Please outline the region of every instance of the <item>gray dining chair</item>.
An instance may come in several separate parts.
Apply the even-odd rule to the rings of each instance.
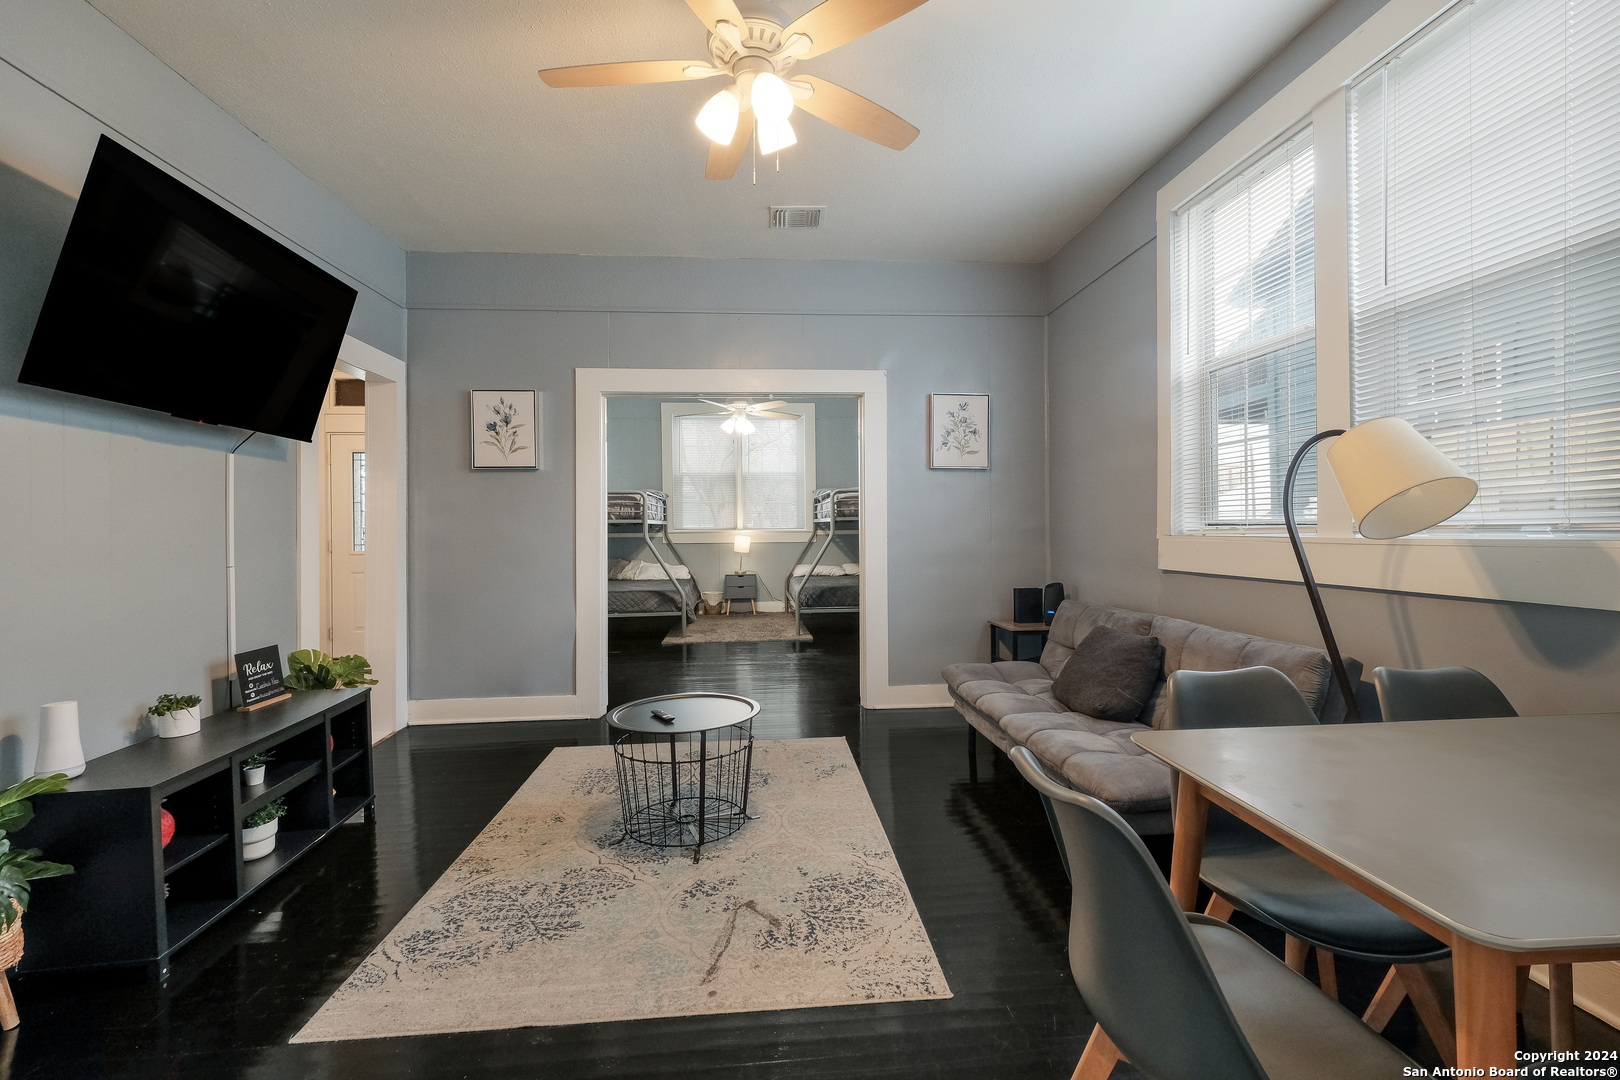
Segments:
[[[1096,1022],[1073,1080],[1105,1080],[1121,1057],[1158,1080],[1342,1080],[1404,1075],[1412,1061],[1242,933],[1222,921],[1180,910],[1140,838],[1111,807],[1054,781],[1027,748],[1015,746],[1009,755],[1027,781],[1052,802],[1073,876],[1068,958],[1075,983]]]
[[[1222,809],[1210,807],[1199,876],[1214,894],[1205,913],[1224,920],[1237,910],[1286,934],[1285,962],[1303,975],[1309,950],[1315,948],[1319,981],[1325,994],[1337,999],[1335,955],[1391,966],[1362,1019],[1372,1029],[1381,1032],[1403,1000],[1410,997],[1419,1018],[1445,1063],[1455,1065],[1455,1034],[1425,963],[1451,955],[1448,946]],[[1168,681],[1167,729],[1193,729],[1315,725],[1318,720],[1293,683],[1276,668],[1253,667],[1226,671],[1176,671]]]
[[[1509,700],[1489,678],[1471,667],[1456,666],[1430,669],[1403,669],[1379,666],[1374,672],[1374,683],[1384,722],[1395,722],[1519,716]],[[1566,964],[1550,965],[1548,973],[1550,1044],[1553,1050],[1573,1050],[1574,1009],[1572,967]],[[1521,968],[1520,993],[1522,999],[1529,969]]]

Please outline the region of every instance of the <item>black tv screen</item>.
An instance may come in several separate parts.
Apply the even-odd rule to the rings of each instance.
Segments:
[[[41,311],[18,381],[164,412],[186,419],[310,441],[357,294],[355,289],[105,136],[101,137]]]

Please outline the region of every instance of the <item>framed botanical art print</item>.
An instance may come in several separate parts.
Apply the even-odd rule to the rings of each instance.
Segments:
[[[475,391],[470,392],[471,412],[471,465],[473,469],[538,469],[540,464],[538,448],[541,436],[541,426],[537,408],[538,396],[537,391]]]
[[[989,394],[930,394],[928,398],[929,465],[930,469],[960,469],[989,470]]]

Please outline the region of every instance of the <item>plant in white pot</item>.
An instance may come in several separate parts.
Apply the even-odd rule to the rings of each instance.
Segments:
[[[275,847],[280,818],[288,812],[283,800],[277,799],[260,808],[243,820],[243,861],[252,861],[269,855]]]
[[[251,756],[245,759],[242,764],[242,771],[244,784],[249,787],[263,786],[265,780],[266,765],[274,758],[274,752],[266,751]]]
[[[197,733],[200,729],[200,697],[196,695],[179,695],[166,693],[159,696],[155,704],[148,708],[160,737],[171,738]]]

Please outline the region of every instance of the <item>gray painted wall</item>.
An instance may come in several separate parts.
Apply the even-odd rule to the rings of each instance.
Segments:
[[[607,404],[607,469],[609,490],[663,488],[663,435],[660,397],[613,397]],[[858,401],[854,398],[794,395],[794,404],[811,404],[815,410],[815,473],[813,487],[854,487],[858,485],[859,453]],[[762,542],[756,537],[743,565],[761,578],[763,600],[781,600],[792,566],[806,547],[803,541],[782,543]],[[729,532],[724,543],[703,543],[677,539],[678,550],[711,600],[718,598],[724,574],[736,572],[739,560],[731,547]],[[610,558],[649,558],[639,536],[610,536]],[[837,547],[843,553],[834,559],[831,548],[824,562],[859,562],[858,535],[850,534],[838,538]]]
[[[0,7],[0,508],[0,785],[32,770],[41,703],[77,698],[86,753],[93,757],[150,734],[143,708],[162,691],[206,693],[225,667],[225,454],[241,433],[209,430],[149,412],[15,384],[16,376],[98,135],[112,133],[361,288],[351,334],[396,355],[404,355],[404,253],[80,0],[10,0]],[[242,647],[294,640],[296,485],[290,443],[259,435],[237,455],[238,625]]]
[[[1153,167],[1052,261],[1050,335],[1052,564],[1055,574],[1083,597],[1283,639],[1315,643],[1320,636],[1301,587],[1284,583],[1162,572],[1156,566],[1156,304],[1154,203],[1157,189],[1381,6],[1376,0],[1343,0],[1323,16]],[[1368,665],[1413,667],[1466,664],[1488,673],[1524,714],[1614,710],[1620,685],[1620,613],[1331,588],[1324,598],[1342,647]]]
[[[1045,581],[1043,272],[1037,267],[939,264],[860,264],[411,253],[409,276],[412,698],[567,695],[573,690],[573,368],[588,367],[882,369],[889,374],[891,680],[897,685],[938,682],[940,666],[985,652],[984,619],[1010,614],[1010,589]],[[544,396],[545,468],[537,473],[469,473],[466,392],[474,388],[539,389]],[[992,393],[992,469],[989,473],[930,472],[924,458],[925,396],[929,391]]]

